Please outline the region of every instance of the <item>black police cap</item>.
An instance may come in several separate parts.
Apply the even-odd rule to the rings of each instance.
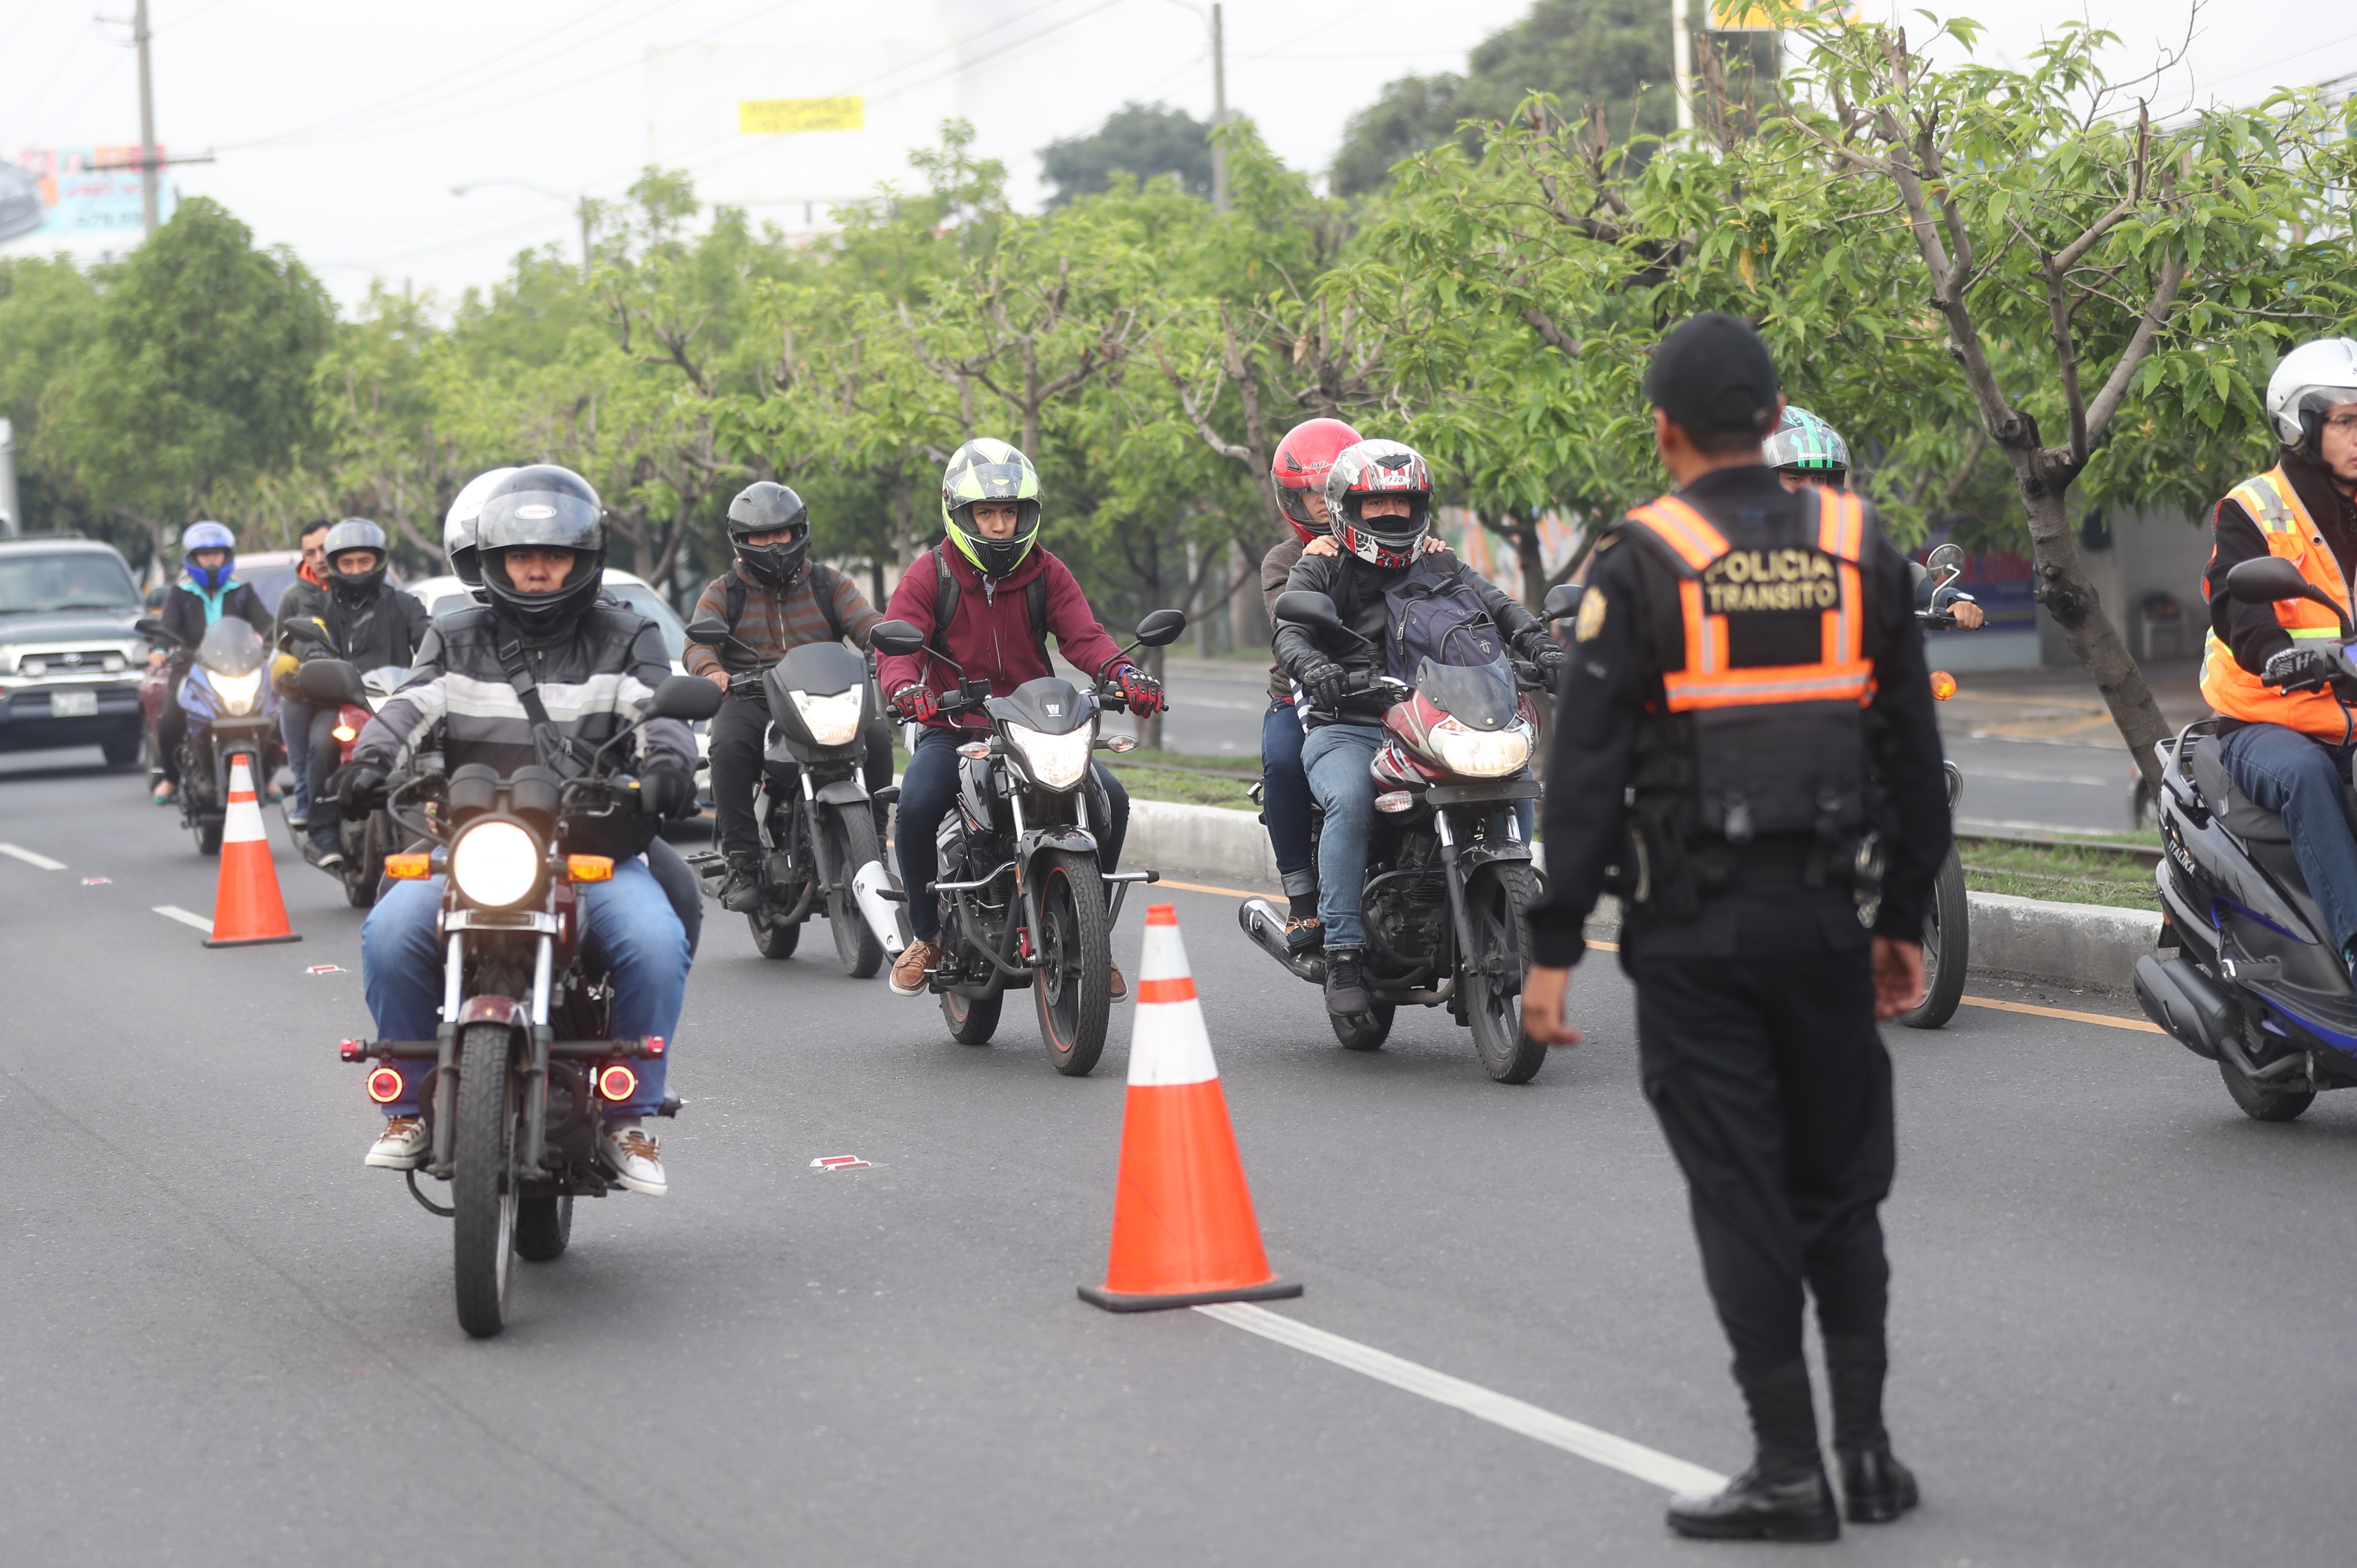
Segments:
[[[1776,420],[1779,385],[1773,363],[1760,335],[1744,320],[1723,313],[1706,312],[1687,318],[1664,337],[1655,349],[1642,384],[1645,397],[1684,430],[1701,435],[1742,432],[1766,436]]]

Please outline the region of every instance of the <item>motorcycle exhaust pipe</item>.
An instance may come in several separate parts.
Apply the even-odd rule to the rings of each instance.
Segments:
[[[1239,910],[1239,927],[1255,944],[1300,979],[1322,985],[1325,976],[1322,954],[1294,954],[1287,950],[1285,935],[1286,919],[1265,898],[1255,897],[1244,900]]]
[[[881,862],[871,860],[861,866],[853,878],[854,892],[860,910],[885,950],[888,959],[895,961],[909,943],[902,926],[902,908],[884,896],[891,884]]]
[[[2234,1001],[2216,987],[2208,977],[2180,956],[2164,962],[2148,954],[2138,959],[2134,974],[2134,989],[2137,1001],[2151,1019],[2189,1049],[2208,1059],[2220,1060],[2222,1041],[2233,1040],[2240,1032],[2240,1011]]]

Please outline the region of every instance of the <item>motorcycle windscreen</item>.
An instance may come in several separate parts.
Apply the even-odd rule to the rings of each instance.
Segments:
[[[1415,686],[1420,695],[1470,729],[1490,732],[1504,729],[1518,717],[1518,695],[1511,666],[1503,660],[1478,665],[1441,664],[1427,657],[1418,666]]]
[[[209,628],[199,644],[197,659],[209,672],[239,678],[252,673],[262,666],[267,650],[260,635],[251,624],[241,618],[225,617]]]
[[[1092,698],[1060,677],[1048,676],[1024,682],[1006,697],[992,697],[985,710],[995,719],[1004,719],[1047,735],[1062,735],[1082,727],[1095,709]]]

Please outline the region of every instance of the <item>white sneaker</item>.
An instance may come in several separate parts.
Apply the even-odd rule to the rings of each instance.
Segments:
[[[621,1118],[607,1122],[600,1140],[600,1152],[623,1188],[649,1196],[663,1196],[667,1190],[666,1176],[661,1162],[660,1141],[646,1134],[637,1118]]]
[[[364,1159],[365,1166],[400,1170],[414,1170],[424,1164],[430,1150],[430,1138],[423,1116],[416,1115],[388,1117],[382,1135],[373,1142]]]

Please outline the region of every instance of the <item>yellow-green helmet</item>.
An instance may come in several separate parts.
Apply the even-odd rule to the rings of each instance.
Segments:
[[[1036,541],[1041,513],[1039,480],[1029,458],[1008,443],[991,437],[975,437],[956,449],[946,465],[942,483],[942,509],[947,537],[974,567],[992,578],[1008,575],[1027,558]],[[995,540],[985,537],[972,525],[971,508],[976,501],[1011,501],[1018,503],[1017,530],[1010,539]]]

